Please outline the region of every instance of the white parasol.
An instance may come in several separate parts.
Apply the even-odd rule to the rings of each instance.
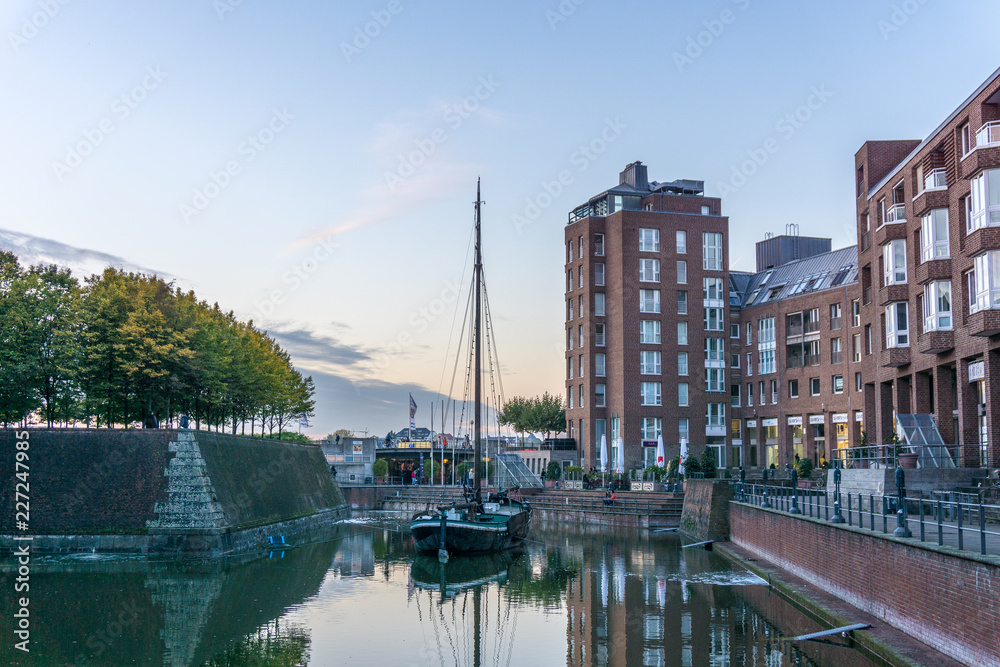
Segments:
[[[606,472],[608,464],[608,451],[606,437],[605,435],[602,435],[601,443],[600,458],[600,466],[601,472]]]
[[[662,436],[663,435],[659,436],[657,441],[656,456],[656,466],[660,467],[664,467],[665,463],[665,456]]]
[[[680,446],[680,464],[678,468],[679,474],[685,474],[685,469],[684,462],[688,456],[688,447],[686,438],[682,438]]]

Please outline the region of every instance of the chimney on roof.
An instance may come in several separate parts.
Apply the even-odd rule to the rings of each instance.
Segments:
[[[642,161],[637,161],[628,165],[620,174],[620,184],[626,184],[640,190],[648,190],[649,186],[647,172],[647,167],[640,162]]]

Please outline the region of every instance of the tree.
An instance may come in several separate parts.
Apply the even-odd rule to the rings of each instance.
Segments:
[[[499,416],[500,423],[513,427],[517,433],[532,432],[541,432],[548,438],[549,432],[559,432],[565,430],[565,409],[563,405],[561,396],[552,395],[546,392],[541,396],[533,398],[515,397],[505,404]]]
[[[550,461],[547,466],[546,471],[546,480],[556,480],[560,479],[562,472],[562,467],[558,461]]]
[[[332,441],[337,441],[353,436],[353,431],[346,429],[341,428],[337,430],[332,434],[328,435],[328,439]]]
[[[376,459],[372,466],[373,476],[377,478],[383,479],[388,476],[388,463],[386,459]]]
[[[566,411],[561,395],[553,395],[545,392],[538,401],[537,408],[537,428],[544,433],[547,439],[549,436],[550,432],[560,432],[566,430]]]

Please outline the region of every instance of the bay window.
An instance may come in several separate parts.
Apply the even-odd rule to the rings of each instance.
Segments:
[[[886,285],[906,284],[907,280],[906,259],[906,243],[905,239],[898,239],[890,242],[884,247],[884,281]]]
[[[982,227],[1000,225],[1000,169],[993,169],[982,172],[971,180],[971,191],[969,207],[969,215],[967,219],[967,232],[971,232]]]
[[[907,302],[895,302],[886,307],[886,345],[888,348],[909,347],[909,342]]]
[[[924,330],[928,331],[952,330],[952,304],[951,285],[950,281],[936,281],[930,283],[926,286],[923,301]]]
[[[942,208],[933,210],[923,217],[921,231],[921,260],[925,261],[950,257],[950,251],[948,227],[948,209]]]
[[[721,427],[725,426],[725,403],[708,403],[706,406],[707,427]]]
[[[975,257],[972,282],[975,288],[975,302],[970,304],[972,313],[982,310],[1000,308],[1000,251],[991,251]],[[973,299],[970,294],[970,303]]]

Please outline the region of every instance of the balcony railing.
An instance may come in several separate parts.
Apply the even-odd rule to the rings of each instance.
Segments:
[[[943,168],[939,168],[931,171],[925,176],[924,185],[924,190],[938,190],[947,188],[946,170]]]
[[[795,337],[803,335],[803,328],[801,322],[796,324],[789,324],[786,329],[786,337]]]
[[[806,354],[804,357],[804,364],[807,366],[813,366],[820,365],[820,355],[816,354]]]
[[[885,224],[893,224],[904,223],[906,222],[905,213],[905,204],[896,204],[889,207],[886,212]]]
[[[831,364],[841,364],[843,361],[843,355],[842,351],[832,351],[831,354]]]
[[[819,321],[806,321],[804,329],[806,334],[816,333],[820,331],[820,326]]]
[[[976,133],[975,143],[977,148],[987,146],[1000,145],[1000,121],[991,121],[983,125]]]

